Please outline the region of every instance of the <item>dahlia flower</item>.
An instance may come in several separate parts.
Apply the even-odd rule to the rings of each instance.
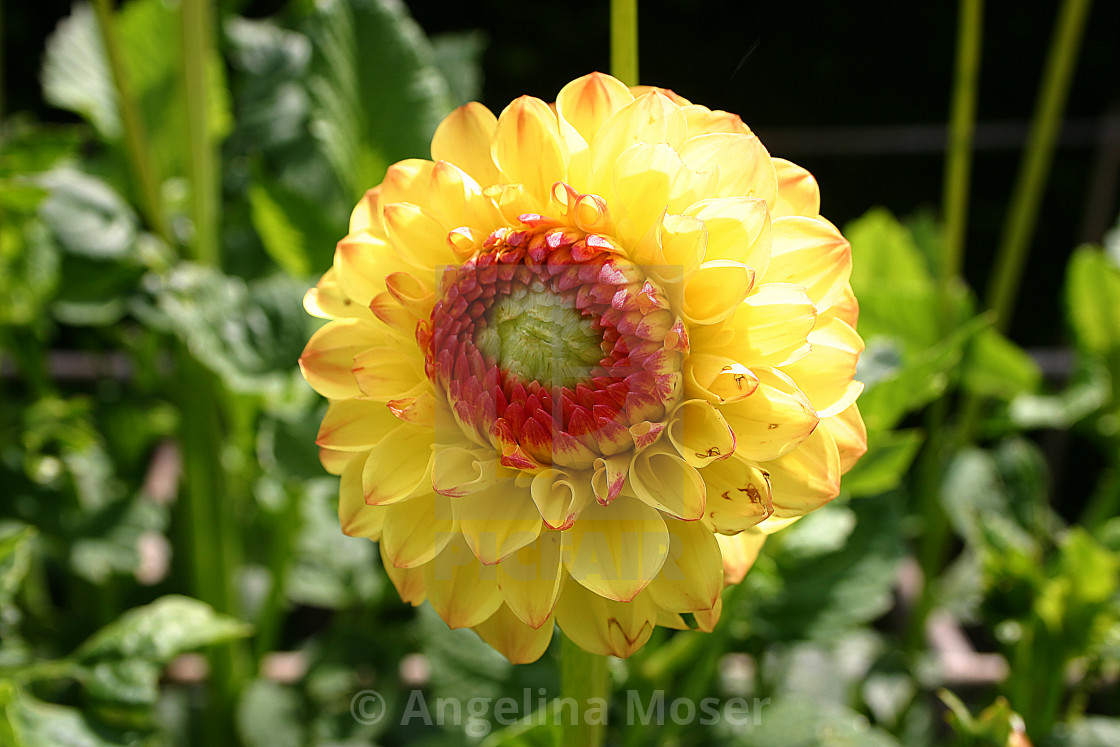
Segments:
[[[317,440],[325,469],[341,476],[339,514],[344,533],[378,541],[385,568],[402,599],[417,606],[426,599],[451,628],[470,627],[513,662],[534,661],[547,648],[556,625],[582,649],[626,658],[647,641],[655,625],[710,630],[720,616],[722,588],[740,582],[768,534],[836,497],[843,474],[865,450],[865,430],[855,402],[862,386],[852,378],[863,343],[854,329],[859,308],[849,286],[850,244],[820,215],[817,183],[805,169],[771,155],[737,116],[696,105],[665,89],[627,87],[609,75],[591,74],[564,86],[552,105],[531,97],[518,98],[497,116],[475,102],[445,118],[432,139],[432,160],[402,160],[357,205],[330,268],[305,299],[308,312],[330,320],[312,336],[299,362],[305,378],[330,403]]]

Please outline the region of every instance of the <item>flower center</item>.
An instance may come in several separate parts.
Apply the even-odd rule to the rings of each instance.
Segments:
[[[580,312],[570,300],[539,287],[518,287],[509,295],[496,299],[486,317],[486,325],[476,332],[475,344],[486,359],[495,361],[499,368],[527,381],[536,381],[545,387],[566,386],[573,387],[589,378],[593,367],[603,358],[602,334],[594,328],[591,317]]]
[[[425,354],[425,370],[436,389],[444,393],[453,416],[469,439],[500,451],[503,465],[530,470],[549,464],[589,468],[596,458],[633,449],[636,439],[646,438],[680,396],[682,354],[687,343],[682,324],[674,321],[663,292],[604,237],[572,230],[540,216],[522,216],[523,229],[497,229],[464,264],[445,269],[439,297],[428,319],[417,326],[417,339]]]

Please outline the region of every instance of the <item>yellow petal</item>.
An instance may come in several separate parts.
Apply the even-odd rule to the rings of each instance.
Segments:
[[[783,282],[803,285],[819,311],[823,311],[842,296],[851,272],[851,252],[849,243],[834,226],[822,219],[797,216],[789,216],[773,221],[770,264],[765,274],[765,282]]]
[[[321,395],[331,399],[344,399],[362,396],[352,370],[355,356],[374,346],[385,344],[389,331],[379,324],[353,319],[339,319],[326,324],[312,335],[299,359],[299,365],[304,377],[312,388]]]
[[[648,641],[658,618],[658,608],[648,594],[640,594],[630,603],[608,600],[588,590],[579,584],[567,583],[562,591],[556,612],[556,620],[564,633],[581,648],[591,653],[627,658]]]
[[[750,196],[765,200],[769,206],[774,203],[778,190],[775,169],[768,152],[754,134],[739,134],[717,133],[700,135],[687,140],[680,149],[680,158],[693,169],[702,172],[714,172],[719,174],[718,182],[707,194],[711,197],[725,197]]]
[[[750,369],[733,359],[724,356],[704,353],[695,353],[686,358],[683,378],[685,395],[691,398],[701,398],[713,403],[720,404],[735,402],[751,396],[758,387],[758,379]]]
[[[352,211],[349,223],[349,233],[354,234],[366,232],[383,238],[384,234],[380,214],[380,195],[381,189],[380,185],[368,190]]]
[[[689,464],[699,468],[731,455],[735,447],[734,435],[719,410],[705,400],[695,399],[683,402],[677,407],[670,419],[667,431],[668,438],[682,458]]]
[[[367,308],[374,296],[383,291],[385,275],[395,271],[406,271],[411,269],[386,239],[377,237],[367,232],[348,235],[337,244],[333,262],[333,267],[340,289],[361,308]]]
[[[512,480],[502,480],[476,492],[454,500],[453,509],[463,536],[479,561],[487,565],[493,565],[501,561],[520,548],[536,540],[542,529],[542,521],[536,507],[522,488],[517,487]]]
[[[753,531],[757,531],[768,536],[786,528],[795,523],[803,517],[801,515],[789,517],[780,517],[775,514],[773,514],[755,527]]]
[[[708,633],[713,631],[720,618],[723,607],[722,595],[716,599],[712,608],[708,610],[694,612],[693,615],[697,626],[697,630]]]
[[[631,248],[631,257],[635,263],[643,266],[647,274],[664,283],[679,283],[696,272],[705,254],[707,237],[703,222],[687,216],[665,214],[659,229]]]
[[[551,617],[556,605],[565,575],[562,565],[560,532],[545,530],[536,541],[521,548],[497,565],[497,582],[504,601],[511,611],[527,625],[536,628],[546,624],[551,625]]]
[[[368,454],[360,454],[351,460],[340,479],[338,514],[341,528],[344,534],[355,537],[366,537],[372,540],[380,539],[387,508],[378,506],[371,506],[365,503],[362,485],[362,474]]]
[[[853,403],[840,413],[822,420],[821,426],[826,427],[832,435],[837,445],[841,464],[841,471],[845,473],[867,452],[867,431],[857,405]]]
[[[530,195],[542,203],[547,204],[554,184],[566,179],[567,153],[564,141],[559,132],[556,116],[544,101],[523,95],[510,104],[499,116],[492,148],[492,157],[508,181],[523,184]]]
[[[669,555],[662,570],[646,589],[653,600],[662,608],[677,612],[692,612],[712,609],[723,587],[723,565],[719,545],[711,532],[701,522],[667,521],[666,525],[670,539]]]
[[[772,492],[768,473],[752,462],[733,456],[728,459],[711,464],[703,470],[702,475],[707,485],[709,499],[707,503],[704,522],[713,531],[723,534],[734,534],[757,525],[773,513]]]
[[[478,183],[455,164],[441,161],[434,166],[428,188],[428,206],[433,216],[448,230],[464,227],[471,229],[474,235],[486,236],[498,222],[501,216],[490,198],[484,196]]]
[[[381,207],[394,203],[409,203],[420,206],[427,206],[428,202],[430,178],[434,167],[433,161],[419,159],[407,159],[396,163],[388,168],[381,185],[381,190],[378,201]]]
[[[450,497],[460,497],[484,488],[507,476],[492,453],[478,449],[470,449],[457,446],[445,446],[441,445],[435,451],[432,476],[433,488],[437,492]]]
[[[450,628],[473,627],[479,625],[494,614],[502,604],[502,598],[497,585],[495,567],[480,564],[462,538],[453,538],[436,558],[423,566],[423,577],[428,599],[434,609]]]
[[[624,453],[598,458],[593,465],[594,470],[591,483],[594,495],[597,501],[602,504],[606,504],[614,500],[621,492],[627,478],[631,459],[629,453]]]
[[[338,476],[342,474],[345,469],[355,457],[354,452],[344,451],[339,451],[327,448],[320,447],[319,452],[319,459],[325,470],[330,474]]]
[[[557,113],[573,127],[586,143],[591,143],[602,125],[614,112],[633,101],[634,97],[623,83],[608,75],[596,72],[576,79],[563,87],[556,96]]]
[[[808,336],[811,349],[807,355],[790,364],[783,366],[781,370],[795,380],[800,388],[807,396],[820,417],[827,418],[844,410],[854,402],[863,389],[863,384],[853,380],[859,356],[865,346],[856,331],[839,319],[831,317],[822,320]]]
[[[688,208],[685,214],[703,221],[707,234],[705,260],[727,259],[743,263],[754,269],[756,277],[761,279],[767,272],[771,251],[771,234],[770,219],[765,200],[751,197],[731,197],[701,200]]]
[[[309,289],[304,298],[304,308],[310,315],[325,319],[346,318],[356,318],[369,319],[368,309],[356,303],[343,292],[339,284],[336,271],[332,267],[321,278],[315,287]]]
[[[774,366],[782,364],[801,354],[816,323],[817,316],[815,307],[801,286],[782,283],[765,283],[757,286],[735,310],[734,315],[725,322],[721,329],[724,334],[719,343],[723,349],[734,351],[737,358],[749,366]],[[698,331],[696,336],[702,337],[704,331]]]
[[[757,558],[767,537],[766,533],[753,529],[731,536],[717,535],[716,538],[722,554],[725,583],[729,585],[740,583]]]
[[[386,233],[393,246],[412,269],[428,273],[428,277],[435,278],[435,272],[445,266],[457,262],[448,242],[448,229],[432,213],[414,204],[399,202],[385,205],[382,210]]]
[[[383,567],[403,601],[414,606],[421,605],[426,598],[424,574],[423,568],[397,568],[386,558],[384,546],[380,549]]]
[[[417,396],[428,387],[419,348],[407,344],[401,345],[373,347],[356,354],[353,359],[352,374],[363,396],[381,403],[406,397]]]
[[[591,191],[603,194],[614,163],[625,150],[636,144],[643,143],[653,144],[664,143],[675,149],[684,139],[687,129],[687,123],[680,107],[662,93],[654,91],[639,96],[633,101],[614,112],[600,127],[591,144],[593,170]]]
[[[791,215],[814,217],[818,216],[820,211],[820,197],[818,185],[812,174],[803,168],[785,159],[773,158],[773,165],[777,174],[778,190],[777,200],[771,205],[771,214],[775,218]]]
[[[514,664],[527,664],[536,661],[547,649],[553,634],[553,624],[542,625],[535,629],[526,625],[504,605],[488,619],[473,628],[480,637]]]
[[[668,536],[661,513],[636,499],[622,495],[606,507],[594,502],[585,508],[572,528],[562,533],[565,566],[572,578],[595,594],[619,601],[631,601],[660,571],[668,551]]]
[[[828,428],[820,427],[795,449],[782,457],[761,465],[770,473],[775,513],[776,517],[787,517],[800,516],[818,508],[836,497],[840,492],[841,464],[836,443]]]
[[[701,105],[691,104],[682,107],[688,123],[688,131],[690,136],[717,133],[750,134],[751,130],[744,124],[739,116],[725,111],[710,109]]]
[[[758,378],[759,386],[750,396],[721,406],[721,411],[734,432],[736,439],[736,453],[753,461],[769,461],[791,451],[812,433],[819,420],[808,399],[790,378],[776,369],[757,367],[751,370]]]
[[[843,321],[855,330],[858,326],[859,310],[859,305],[849,282],[840,296],[827,310],[828,314],[834,316]]]
[[[366,451],[383,438],[385,434],[400,424],[385,404],[366,400],[337,400],[331,402],[319,429],[316,444],[340,451]]]
[[[703,325],[715,324],[726,319],[734,314],[739,305],[749,294],[754,282],[755,273],[752,268],[740,262],[729,260],[705,261],[693,276],[686,281],[682,312],[687,322]]]
[[[389,505],[415,495],[418,491],[431,489],[432,431],[427,428],[410,424],[401,424],[372,448],[363,473],[362,480],[366,503],[373,505]]]
[[[706,494],[704,482],[698,471],[679,456],[676,450],[662,442],[635,455],[630,468],[630,484],[636,496],[646,504],[678,518],[690,521],[699,519],[704,513]]]
[[[491,143],[498,119],[484,106],[476,102],[471,102],[456,109],[443,120],[434,134],[431,147],[432,160],[452,162],[469,175],[481,186],[485,187],[499,182],[499,172],[491,157]]]
[[[590,504],[592,497],[592,488],[585,473],[575,473],[558,469],[545,469],[534,475],[530,488],[530,492],[540,518],[550,527],[557,530],[570,528],[586,505]]]
[[[382,509],[386,512],[381,540],[385,556],[394,566],[407,568],[416,567],[429,562],[443,549],[457,532],[449,499],[434,493],[430,493],[387,506]]]

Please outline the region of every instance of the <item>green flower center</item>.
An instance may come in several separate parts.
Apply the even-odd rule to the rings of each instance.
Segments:
[[[590,378],[591,372],[603,359],[602,334],[593,323],[593,317],[581,313],[570,300],[542,287],[532,288],[518,287],[513,293],[496,299],[486,314],[486,324],[476,332],[475,343],[485,357],[495,362],[499,368],[526,381],[537,381],[544,387],[573,386]]]

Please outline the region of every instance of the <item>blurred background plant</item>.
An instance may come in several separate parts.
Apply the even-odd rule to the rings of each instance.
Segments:
[[[411,690],[448,698],[557,695],[559,672],[551,659],[515,668],[466,631],[450,632],[432,612],[399,603],[369,542],[340,535],[335,514],[336,481],[323,473],[312,446],[323,406],[297,376],[294,364],[312,325],[299,305],[303,291],[327,266],[352,204],[397,159],[426,156],[431,131],[452,106],[477,98],[496,109],[523,92],[550,99],[567,79],[610,65],[606,4],[359,0],[310,2],[95,1],[4,4],[0,159],[0,744],[39,745],[545,745],[556,735],[531,719],[507,728],[401,719]],[[770,698],[758,721],[625,726],[625,701],[613,704],[610,744],[873,745],[1035,745],[1106,747],[1120,742],[1120,230],[1104,236],[1116,213],[1120,131],[1116,5],[1076,0],[987,9],[977,0],[926,14],[900,3],[860,18],[842,4],[810,14],[786,4],[649,2],[641,10],[642,80],[742,115],[774,153],[806,165],[824,185],[824,214],[843,226],[853,245],[861,333],[868,345],[859,370],[871,446],[835,502],[772,539],[743,584],[726,592],[724,618],[714,635],[669,632],[612,671],[614,687],[650,698]],[[352,716],[351,699],[364,688],[381,692],[389,716],[372,725]]]

